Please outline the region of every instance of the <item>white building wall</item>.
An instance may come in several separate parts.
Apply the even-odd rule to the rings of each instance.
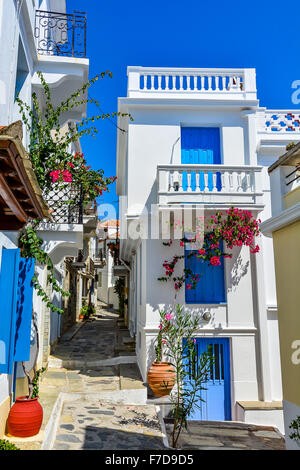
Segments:
[[[129,124],[128,135],[128,188],[128,210],[130,214],[140,213],[145,205],[156,202],[155,195],[156,186],[155,182],[157,166],[161,164],[181,164],[181,145],[180,140],[181,126],[215,126],[220,127],[221,141],[221,162],[227,165],[239,165],[245,164],[244,139],[244,120],[238,111],[224,111],[218,108],[213,111],[207,108],[202,107],[196,111],[192,109],[180,111],[171,107],[167,111],[160,109],[155,111],[151,109],[147,112],[138,110],[131,112],[135,121]],[[147,171],[144,165],[147,161]]]
[[[157,204],[157,165],[180,164],[181,160],[180,130],[182,126],[216,126],[220,128],[221,160],[224,165],[261,165],[264,210],[254,214],[263,221],[270,216],[274,209],[274,202],[270,190],[270,180],[267,169],[280,155],[288,142],[295,139],[295,135],[268,133],[264,127],[264,111],[253,101],[247,109],[243,106],[243,101],[233,103],[217,101],[211,92],[206,100],[204,95],[187,93],[184,100],[184,90],[167,93],[159,90],[143,93],[136,78],[132,78],[127,99],[120,98],[120,109],[130,112],[135,121],[128,123],[128,135],[127,142],[119,134],[118,147],[118,186],[121,197],[121,238],[124,238],[124,220],[137,217],[146,209],[151,212],[151,204]],[[235,401],[278,401],[282,399],[275,278],[272,239],[262,236],[257,241],[260,247],[260,255],[250,255],[248,248],[244,247],[240,250],[234,250],[232,260],[225,259],[227,298],[226,305],[185,305],[184,286],[179,293],[176,302],[184,305],[191,313],[209,310],[212,315],[210,322],[201,324],[199,335],[229,336],[231,345],[231,368],[233,419],[237,416]],[[144,381],[151,362],[154,358],[154,341],[157,336],[159,320],[158,308],[169,308],[173,298],[173,288],[157,281],[158,275],[163,275],[162,262],[178,253],[178,249],[163,247],[160,241],[145,238],[142,242],[143,252],[139,259],[139,242],[121,241],[121,252],[131,264],[130,305],[129,312],[132,324],[136,321],[137,355]],[[281,410],[274,412],[274,423],[280,423]],[[137,255],[132,254],[133,245]],[[180,261],[176,269],[180,272]],[[300,138],[299,132],[295,140]]]

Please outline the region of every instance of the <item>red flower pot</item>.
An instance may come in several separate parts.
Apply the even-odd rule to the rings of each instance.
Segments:
[[[150,387],[153,392],[154,396],[159,397],[169,395],[175,383],[176,377],[175,371],[173,366],[166,362],[162,362],[158,363],[154,361],[148,372],[148,383]]]
[[[29,399],[25,397],[18,397],[15,402],[10,411],[8,418],[7,425],[9,434],[16,437],[22,437],[24,438],[34,436],[38,434],[40,430],[42,424],[43,418],[43,411],[42,407],[38,401],[38,398]]]

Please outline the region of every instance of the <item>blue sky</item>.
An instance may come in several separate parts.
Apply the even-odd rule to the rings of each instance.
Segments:
[[[87,52],[90,62],[90,77],[104,70],[110,70],[113,74],[113,79],[106,79],[98,83],[90,89],[92,96],[99,101],[104,112],[117,111],[117,96],[126,96],[127,84],[126,69],[128,65],[184,67],[256,67],[258,96],[261,105],[272,109],[277,108],[293,109],[298,107],[291,100],[292,90],[291,85],[294,80],[300,80],[299,60],[300,56],[300,3],[283,2],[278,0],[268,1],[235,2],[228,0],[214,0],[210,2],[199,0],[152,0],[147,2],[134,0],[117,0],[104,2],[96,0],[67,0],[68,13],[75,10],[88,12]],[[116,175],[116,144],[117,128],[109,121],[101,121],[98,126],[99,132],[95,139],[88,137],[82,138],[82,147],[89,163],[95,167],[104,169],[107,176]],[[101,202],[116,202],[115,184]],[[91,104],[88,109],[89,115],[97,114],[97,109]]]

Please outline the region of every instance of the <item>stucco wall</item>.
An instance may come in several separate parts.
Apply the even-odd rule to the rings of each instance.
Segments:
[[[209,109],[201,109],[201,111],[171,109],[167,111],[161,110],[132,111],[134,122],[129,125],[128,138],[128,181],[128,200],[129,212],[135,213],[134,206],[139,205],[140,210],[151,201],[155,204],[156,200],[155,181],[158,164],[179,164],[181,160],[181,146],[180,142],[181,126],[215,126],[220,127],[221,148],[221,162],[228,165],[245,164],[245,123],[239,112],[225,111],[220,109],[213,111]]]
[[[280,346],[283,382],[283,395],[285,400],[300,407],[300,317],[299,313],[300,305],[300,291],[299,287],[300,271],[300,222],[296,222],[284,228],[273,233],[275,259],[276,279],[278,303],[279,330],[280,338]]]

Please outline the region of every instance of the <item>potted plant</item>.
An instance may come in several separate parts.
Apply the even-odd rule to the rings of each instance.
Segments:
[[[33,312],[32,317],[32,321],[36,337],[36,351],[32,369],[33,374],[26,370],[25,362],[22,362],[23,371],[28,381],[28,396],[23,396],[17,397],[15,402],[10,411],[7,422],[8,433],[13,436],[18,437],[29,437],[34,436],[39,433],[43,419],[43,411],[42,407],[38,401],[39,397],[39,380],[40,376],[47,368],[42,368],[38,370],[36,366],[39,352],[39,335],[37,323]]]
[[[91,304],[87,304],[89,305],[83,305],[80,311],[80,319],[84,319],[85,320],[89,319],[91,315],[93,315],[96,311],[93,305]]]
[[[38,400],[39,398],[39,388],[38,384],[40,375],[47,369],[43,368],[38,370],[34,373],[34,377],[30,380],[29,391],[29,395],[16,398],[16,400],[10,411],[7,422],[8,433],[13,436],[25,438],[37,435],[39,433],[43,419],[43,409]]]
[[[147,378],[149,386],[153,392],[154,396],[159,397],[169,395],[174,385],[176,380],[176,376],[175,371],[173,366],[168,362],[163,361],[163,347],[166,342],[164,334],[169,327],[169,325],[172,315],[164,311],[160,311],[161,321],[159,327],[159,332],[157,338],[157,343],[155,347],[156,360],[152,364],[148,372]]]

